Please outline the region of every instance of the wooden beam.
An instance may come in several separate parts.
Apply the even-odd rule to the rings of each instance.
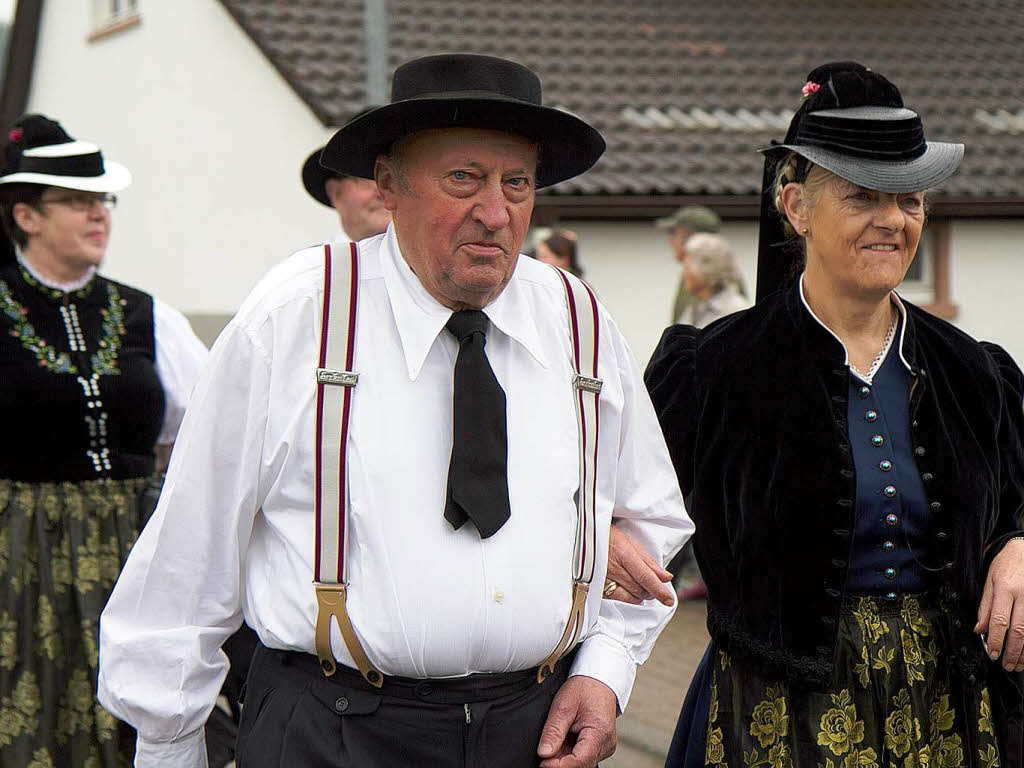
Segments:
[[[3,85],[0,91],[0,129],[5,130],[22,116],[27,105],[34,67],[34,60],[38,36],[43,0],[18,0],[3,73]]]

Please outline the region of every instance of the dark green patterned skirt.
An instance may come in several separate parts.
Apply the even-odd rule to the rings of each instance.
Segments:
[[[962,690],[953,686],[945,661],[951,645],[943,635],[939,609],[923,598],[906,597],[894,602],[870,598],[850,598],[844,604],[839,624],[836,675],[830,691],[823,693],[792,689],[785,683],[765,680],[757,671],[719,652],[714,666],[704,765],[708,766],[788,768],[947,768],[999,766],[999,759],[987,688]]]
[[[0,479],[0,767],[7,768],[120,768],[131,765],[134,749],[134,733],[104,710],[96,699],[99,616],[141,527],[138,499],[146,478],[113,481],[105,480],[76,483],[24,483]]]

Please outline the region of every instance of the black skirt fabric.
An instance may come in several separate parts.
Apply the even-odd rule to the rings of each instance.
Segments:
[[[962,686],[950,676],[948,660],[951,644],[942,631],[941,609],[927,597],[907,596],[895,601],[864,597],[846,599],[839,622],[836,672],[829,690],[820,693],[763,677],[756,665],[743,663],[718,650],[710,658],[711,674],[702,762],[695,763],[693,754],[677,754],[677,764],[753,768],[950,768],[965,766],[992,768],[1000,763],[988,689]],[[677,732],[676,742],[694,744],[694,739]],[[690,717],[689,726],[697,726],[704,717]]]

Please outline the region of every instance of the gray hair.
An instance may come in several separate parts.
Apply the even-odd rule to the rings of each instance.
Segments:
[[[685,244],[686,257],[690,262],[695,271],[701,276],[705,283],[711,286],[717,286],[735,279],[736,271],[732,249],[727,240],[720,235],[708,233],[697,233],[688,238]]]

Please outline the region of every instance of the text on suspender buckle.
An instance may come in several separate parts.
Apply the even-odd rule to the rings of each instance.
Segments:
[[[359,374],[354,372],[335,370],[324,368],[316,368],[316,379],[319,384],[343,386],[344,387],[355,387],[358,382]]]

